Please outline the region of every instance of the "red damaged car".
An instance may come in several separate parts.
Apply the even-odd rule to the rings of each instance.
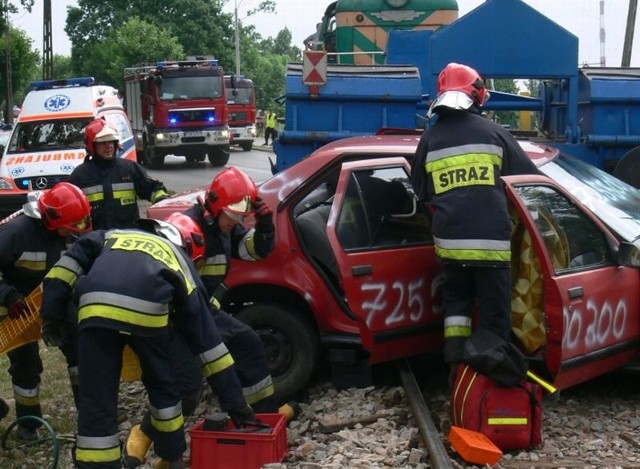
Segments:
[[[276,248],[265,260],[231,268],[222,308],[255,327],[264,341],[278,395],[287,397],[303,387],[313,374],[321,352],[328,353],[334,382],[340,386],[368,384],[368,365],[440,349],[442,342],[441,268],[435,256],[428,213],[411,192],[409,163],[420,137],[384,135],[344,139],[324,146],[305,159],[270,178],[259,187],[261,196],[275,212]],[[513,329],[523,350],[529,355],[533,369],[562,389],[623,366],[640,355],[640,244],[633,244],[640,235],[640,192],[605,173],[549,147],[524,142],[520,143],[546,176],[514,176],[505,178],[513,219]],[[198,190],[165,200],[149,208],[149,217],[163,218],[194,203]]]

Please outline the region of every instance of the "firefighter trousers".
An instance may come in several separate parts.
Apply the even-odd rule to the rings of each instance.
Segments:
[[[445,280],[443,293],[445,330],[444,355],[445,362],[450,363],[461,362],[463,344],[472,333],[472,318],[477,305],[477,319],[476,328],[481,329],[488,329],[509,342],[511,331],[511,273],[510,266],[498,267],[467,265],[450,263],[444,265]]]
[[[39,346],[37,341],[25,344],[7,353],[9,359],[10,365],[8,370],[12,381],[15,403],[16,417],[19,418],[27,416],[34,416],[42,419],[42,414],[39,397],[39,392],[40,376],[43,370],[43,366],[39,353]],[[33,419],[25,419],[20,425],[31,430],[34,430],[42,425],[40,421]]]
[[[185,450],[184,427],[180,397],[171,367],[170,346],[172,337],[168,328],[159,335],[148,337],[125,335],[110,329],[92,327],[81,329],[78,335],[78,345],[80,396],[80,404],[76,445],[76,463],[78,468],[122,468],[121,449],[117,420],[118,412],[118,396],[123,348],[128,343],[139,357],[143,375],[142,381],[148,393],[155,435],[155,453],[163,459],[170,461],[179,459]]]
[[[274,389],[263,344],[259,336],[252,328],[235,317],[223,311],[218,311],[213,315],[219,333],[235,362],[235,369],[243,389],[243,394],[247,403],[258,413],[274,413],[278,411],[278,407],[274,397]]]

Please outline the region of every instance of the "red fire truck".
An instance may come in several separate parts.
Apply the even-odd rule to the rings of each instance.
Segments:
[[[252,80],[247,78],[243,75],[238,76],[232,75],[226,75],[225,80],[227,103],[229,109],[230,143],[239,146],[245,151],[251,151],[256,135],[256,105],[255,88]]]
[[[204,161],[206,155],[213,166],[224,166],[229,160],[229,142],[228,109],[226,104],[224,72],[215,59],[198,59],[193,60],[160,62],[152,66],[133,67],[125,69],[126,107],[137,140],[136,144],[140,162],[154,168],[162,167],[166,155],[171,154],[185,156],[187,162]]]

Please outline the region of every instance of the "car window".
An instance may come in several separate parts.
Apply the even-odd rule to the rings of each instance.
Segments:
[[[611,256],[606,236],[593,221],[577,206],[563,194],[548,186],[538,185],[516,186],[516,191],[525,204],[533,220],[545,243],[546,248],[552,260],[556,273],[565,273],[589,267],[604,265],[610,262]]]
[[[404,167],[354,171],[350,176],[337,225],[337,237],[345,250],[375,247],[389,247],[420,243],[432,243],[430,220],[423,204],[419,203],[411,187],[409,177]]]

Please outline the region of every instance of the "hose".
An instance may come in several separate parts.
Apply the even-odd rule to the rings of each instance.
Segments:
[[[27,415],[19,418],[9,425],[2,435],[1,446],[4,451],[9,451],[15,448],[22,448],[32,446],[49,440],[53,441],[54,453],[51,469],[57,469],[60,448],[56,433],[49,423],[45,420],[36,416]],[[49,438],[42,438],[19,446],[11,447],[7,447],[7,438],[13,428],[20,423],[29,419],[38,421],[46,428],[50,436]]]

